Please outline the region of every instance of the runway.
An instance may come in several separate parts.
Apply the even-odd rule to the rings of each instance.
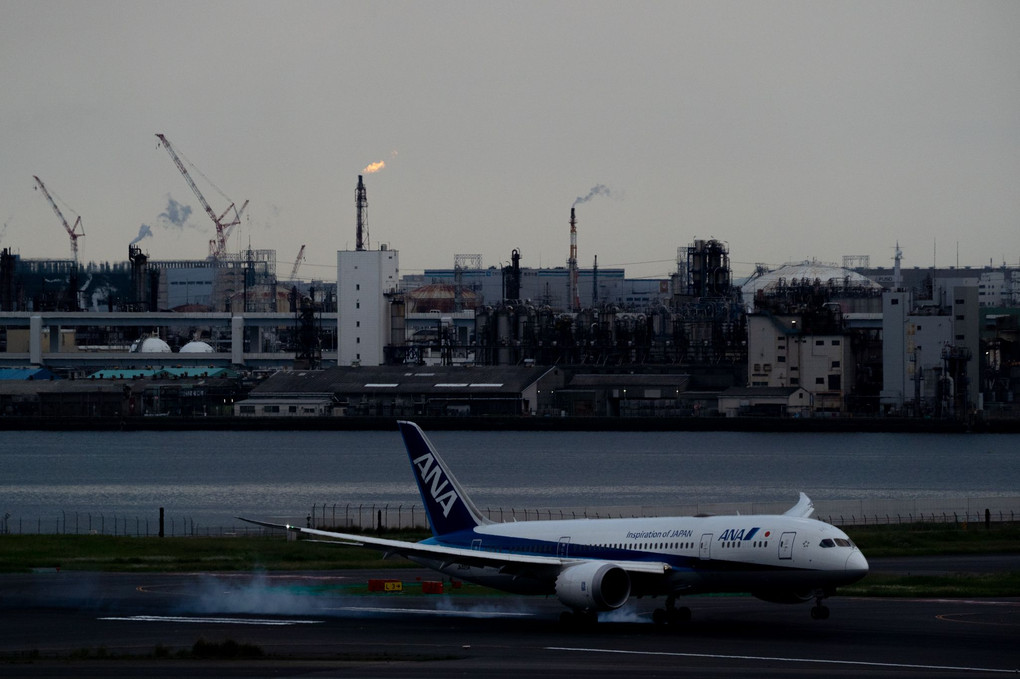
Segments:
[[[971,600],[830,598],[831,619],[812,621],[808,605],[772,605],[747,596],[690,597],[682,601],[694,612],[691,623],[662,627],[652,624],[650,613],[662,600],[639,600],[601,618],[594,629],[566,629],[557,622],[562,606],[554,599],[485,595],[449,589],[443,594],[422,594],[421,581],[435,578],[431,572],[403,569],[383,572],[348,571],[284,574],[148,574],[49,572],[0,576],[0,674],[6,677],[103,676],[293,676],[438,677],[483,675],[488,679],[555,674],[603,677],[728,676],[737,673],[759,676],[976,677],[1014,673],[1020,665],[1015,643],[1020,633],[1020,598]],[[208,660],[175,658],[177,650],[190,650],[199,638],[214,643],[231,640],[261,648],[265,657],[239,660]],[[404,591],[367,593],[367,581],[377,577],[400,578]],[[896,561],[889,570],[925,567]]]

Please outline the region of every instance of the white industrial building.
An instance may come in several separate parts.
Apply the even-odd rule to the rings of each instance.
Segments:
[[[881,400],[883,407],[896,411],[906,408],[920,411],[940,402],[950,409],[957,403],[964,403],[970,409],[982,409],[978,380],[980,325],[979,292],[977,285],[942,287],[946,304],[916,304],[907,290],[888,291],[883,298],[883,385]]]
[[[854,361],[848,332],[814,332],[811,328],[804,329],[801,315],[776,315],[769,313],[754,313],[747,316],[748,338],[748,386],[763,388],[800,387],[809,392],[813,411],[840,412],[844,409],[845,397],[852,389]]]
[[[396,291],[399,272],[398,251],[383,246],[378,250],[338,251],[337,270],[338,327],[338,366],[362,365],[367,366],[378,366],[384,364],[384,346],[390,343],[390,306],[385,296]]]

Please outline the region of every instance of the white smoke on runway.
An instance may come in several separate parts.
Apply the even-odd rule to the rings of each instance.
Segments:
[[[523,598],[481,602],[462,600],[446,596],[435,599],[435,610],[444,612],[455,613],[468,617],[484,618],[497,617],[524,617],[541,615],[537,611],[529,607]]]
[[[172,612],[176,614],[197,614],[212,615],[233,614],[299,616],[360,617],[397,614],[418,616],[443,615],[476,618],[527,617],[548,615],[528,606],[525,599],[480,600],[441,595],[408,598],[404,595],[369,596],[329,592],[336,587],[336,578],[325,578],[294,576],[272,576],[262,572],[249,575],[202,575],[193,593]],[[390,596],[401,599],[391,601]]]
[[[273,615],[321,615],[324,606],[321,598],[299,588],[272,584],[270,578],[264,573],[257,573],[252,576],[227,577],[206,575],[199,581],[197,590],[191,600],[183,605],[183,609],[192,613],[223,613]]]
[[[620,608],[612,611],[604,612],[599,614],[599,621],[610,623],[640,623],[644,624],[652,621],[647,614],[643,614],[634,607],[630,605],[625,605]]]

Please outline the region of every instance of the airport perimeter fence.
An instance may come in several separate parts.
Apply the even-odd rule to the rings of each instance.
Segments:
[[[875,499],[818,503],[812,516],[833,525],[845,527],[923,523],[944,524],[1020,522],[1020,497],[985,497],[981,498],[929,498],[909,500],[891,500]],[[714,503],[665,506],[638,506],[530,509],[510,507],[483,507],[480,512],[494,522],[683,516],[781,514],[790,508],[790,503]],[[304,517],[269,517],[270,522],[344,531],[429,529],[423,506],[414,504],[325,503],[312,505]],[[7,512],[0,517],[0,534],[59,534],[151,537],[160,536],[159,516],[143,517],[114,513],[62,511],[51,517],[20,517]],[[273,530],[241,522],[229,525],[206,524],[186,515],[165,514],[162,535],[169,537],[238,537],[262,535]]]

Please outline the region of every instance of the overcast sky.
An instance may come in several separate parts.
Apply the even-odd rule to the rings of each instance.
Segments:
[[[454,253],[481,254],[485,266],[502,264],[519,248],[524,266],[562,266],[569,255],[569,210],[578,198],[605,187],[577,208],[579,264],[625,267],[629,276],[665,276],[675,269],[676,251],[700,237],[726,241],[736,274],[806,258],[839,263],[843,255],[869,255],[873,266],[889,266],[898,240],[907,266],[1020,264],[1020,1],[623,2],[581,1],[448,2],[189,2],[0,0],[0,245],[30,258],[69,258],[69,239],[32,178],[43,179],[70,221],[80,214],[87,234],[79,243],[85,261],[121,261],[145,224],[153,233],[138,243],[155,259],[206,257],[213,225],[154,134],[164,133],[189,162],[194,179],[216,212],[250,199],[244,222],[231,236],[230,248],[276,249],[280,273],[287,274],[302,243],[308,246],[301,276],[334,279],[336,250],[354,249],[356,176],[372,163],[385,162],[383,169],[367,175],[369,242],[399,250],[402,273],[453,265]]]

